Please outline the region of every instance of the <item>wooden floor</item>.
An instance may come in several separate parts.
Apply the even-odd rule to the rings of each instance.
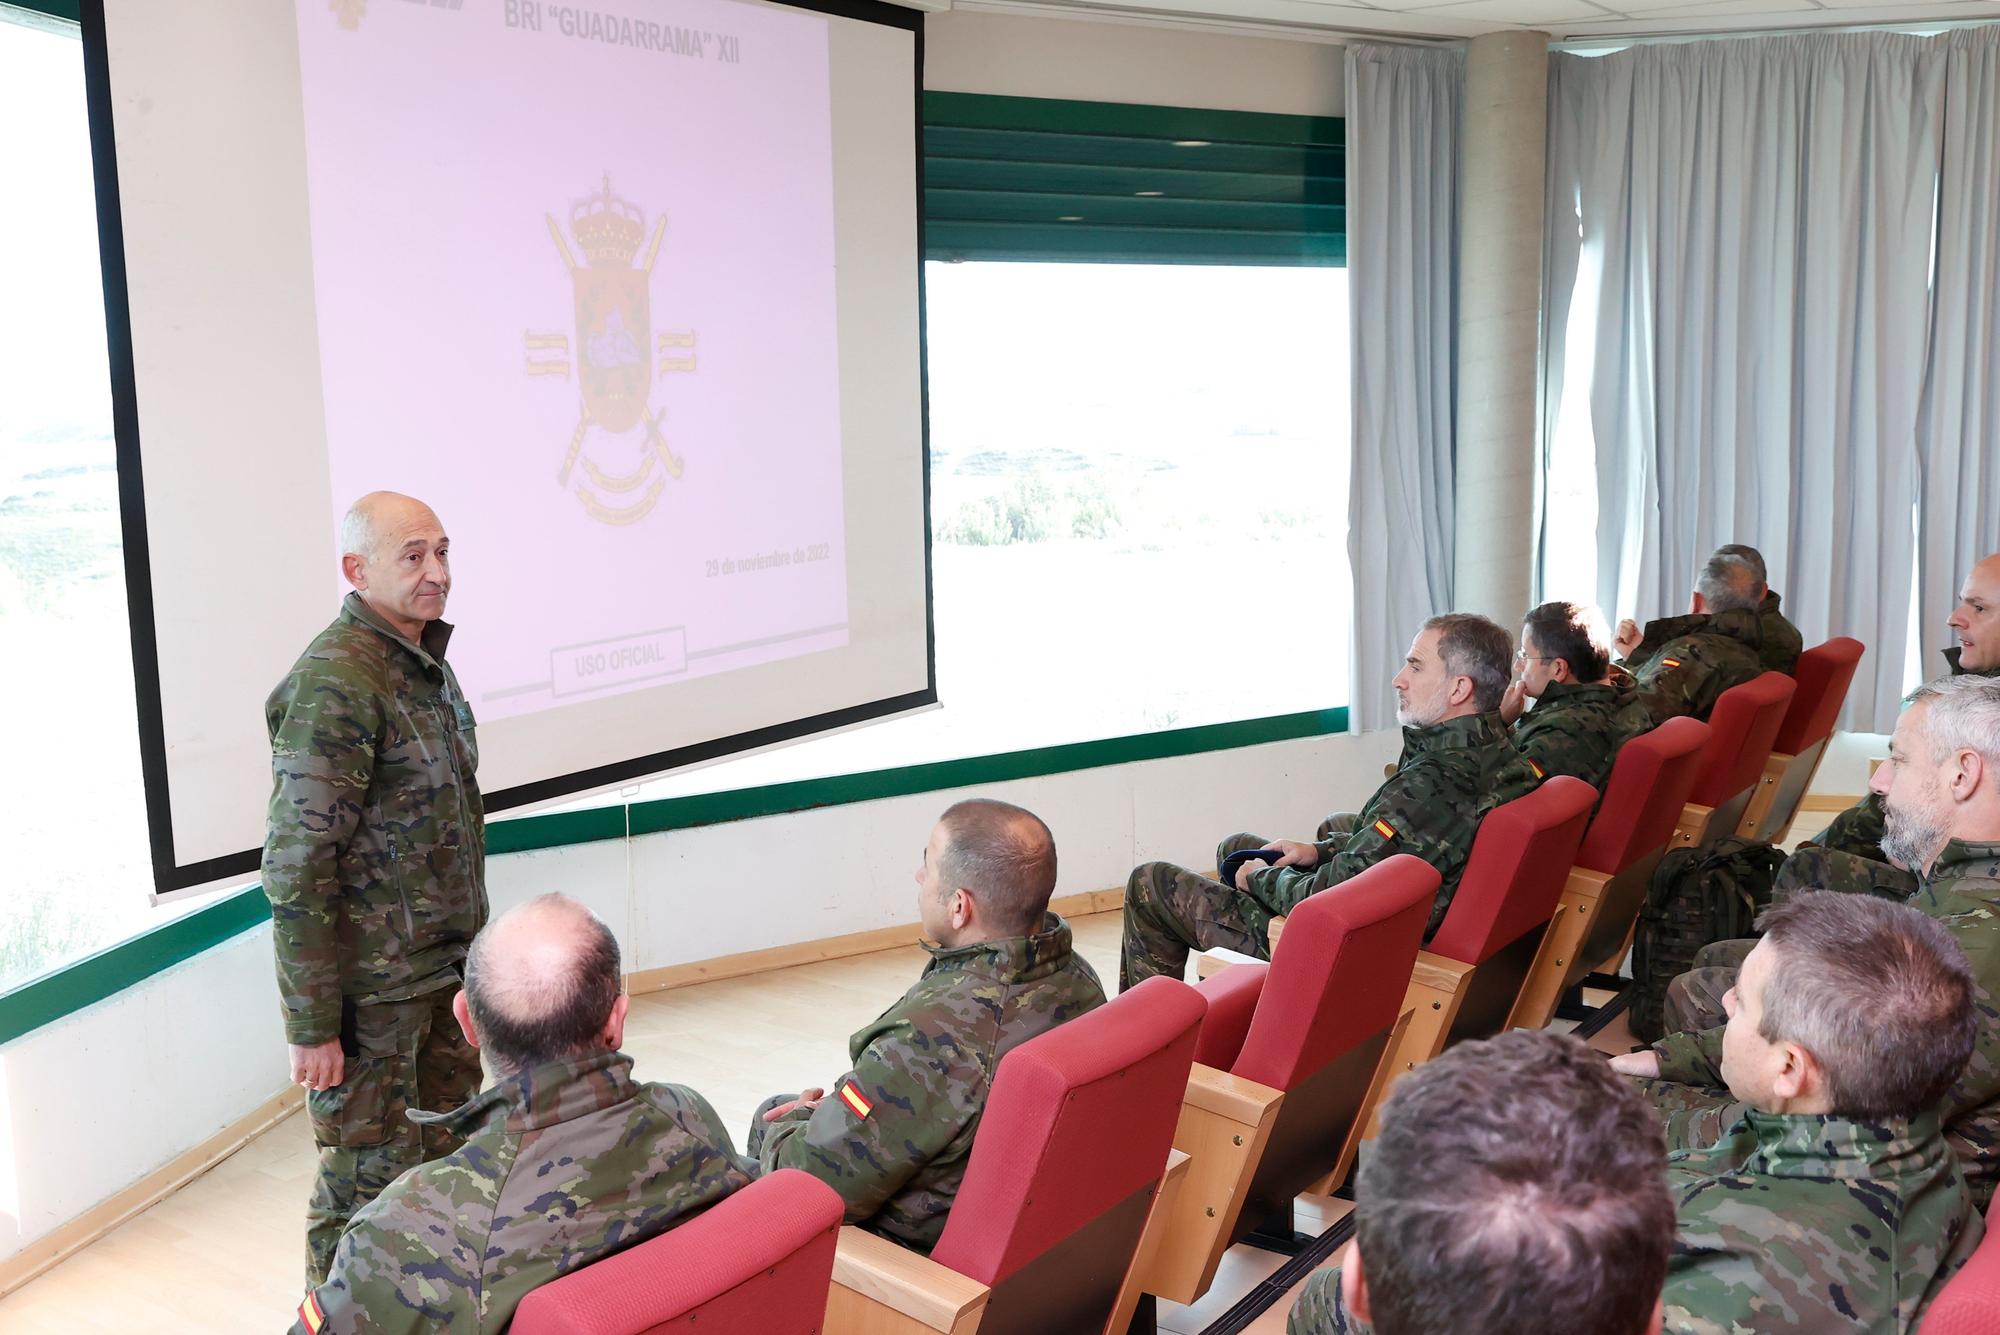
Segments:
[[[305,1118],[294,1114],[205,1175],[0,1302],[0,1330],[10,1335],[82,1335],[135,1329],[267,1334],[285,1326],[301,1295],[303,1215],[315,1154]],[[639,1079],[689,1084],[705,1093],[741,1141],[755,1106],[771,1093],[829,1084],[847,1068],[846,1038],[898,997],[923,966],[922,951],[905,948],[641,996],[632,1005],[626,1044]],[[1278,1255],[1238,1246],[1227,1255],[1211,1292],[1195,1307],[1161,1304],[1160,1329],[1173,1335],[1195,1335],[1283,1264]],[[1078,946],[1110,987],[1115,986],[1119,916],[1100,914],[1075,920]],[[1300,1227],[1329,1227],[1350,1207],[1330,1198],[1301,1198]],[[1251,1335],[1282,1335],[1290,1301],[1281,1302],[1248,1328]],[[1626,1051],[1632,1042],[1621,1021],[1593,1042],[1605,1051]]]

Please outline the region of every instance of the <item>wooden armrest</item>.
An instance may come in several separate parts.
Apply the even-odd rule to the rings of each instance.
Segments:
[[[1179,1198],[1188,1178],[1191,1156],[1177,1149],[1170,1149],[1166,1165],[1114,1306],[1111,1318],[1104,1327],[1105,1335],[1127,1335],[1143,1291],[1143,1285],[1156,1264]]]
[[[1601,899],[1605,886],[1613,879],[1613,875],[1579,866],[1572,866],[1562,892],[1563,896],[1575,896],[1587,900]]]
[[[991,1293],[988,1287],[896,1243],[850,1225],[839,1231],[832,1276],[834,1288],[828,1311],[827,1335],[864,1335],[932,1331],[945,1335],[973,1335]]]
[[[1233,965],[1265,963],[1253,956],[1220,947],[1196,953],[1195,959],[1198,979],[1205,979]]]
[[[1282,1091],[1196,1063],[1192,1068],[1174,1138],[1174,1147],[1191,1159],[1179,1188],[1163,1197],[1165,1213],[1161,1237],[1141,1285],[1144,1291],[1182,1303],[1192,1303],[1205,1291],[1213,1278],[1284,1097]]]
[[[1248,1126],[1256,1126],[1265,1121],[1283,1098],[1283,1091],[1197,1063],[1192,1066],[1184,1104]]]
[[[1436,954],[1427,950],[1419,950],[1413,970],[1410,989],[1406,996],[1406,1006],[1414,1001],[1417,989],[1421,988],[1448,995],[1455,995],[1477,966]]]
[[[1268,924],[1267,937],[1267,945],[1274,956],[1280,935],[1286,924],[1287,920],[1285,916],[1279,915],[1272,918]]]

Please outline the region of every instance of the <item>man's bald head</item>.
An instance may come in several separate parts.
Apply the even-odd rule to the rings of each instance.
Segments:
[[[962,888],[973,892],[992,925],[1010,935],[1039,933],[1057,880],[1056,850],[1051,832],[1040,818],[1017,805],[990,799],[971,799],[952,805],[937,823],[944,837],[938,876],[943,890]]]
[[[526,903],[488,925],[474,940],[466,962],[465,995],[469,1017],[479,1045],[499,1072],[513,1072],[549,1062],[584,1056],[607,1047],[606,1034],[620,1018],[621,972],[619,948],[609,928],[586,907],[565,895],[551,893]]]
[[[342,571],[366,603],[412,642],[421,642],[424,626],[442,616],[450,589],[449,540],[436,514],[425,503],[397,492],[380,491],[366,494],[352,505],[341,523]]]
[[[1978,561],[1963,583],[1959,602],[1949,621],[1960,656],[1959,663],[1962,670],[1983,673],[2000,672],[2000,552]]]
[[[392,491],[377,491],[366,494],[354,502],[344,517],[341,530],[342,553],[372,558],[384,543],[393,540],[406,530],[425,527],[442,529],[438,518],[428,505],[412,497]]]

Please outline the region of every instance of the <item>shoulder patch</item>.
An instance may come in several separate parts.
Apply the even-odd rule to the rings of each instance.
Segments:
[[[318,1335],[324,1325],[325,1317],[317,1301],[316,1294],[309,1293],[298,1309],[298,1318],[310,1335]]]
[[[1662,660],[1664,666],[1671,668],[1677,668],[1682,665],[1682,660],[1671,657],[1664,657]]]
[[[1373,822],[1372,827],[1383,839],[1392,839],[1397,837],[1397,831],[1384,820],[1378,819]]]
[[[842,1084],[838,1092],[840,1099],[858,1119],[866,1119],[872,1111],[872,1105],[859,1091],[851,1081]]]
[[[1543,779],[1547,776],[1544,770],[1532,757],[1526,757],[1528,763],[1535,777],[1539,780]]]

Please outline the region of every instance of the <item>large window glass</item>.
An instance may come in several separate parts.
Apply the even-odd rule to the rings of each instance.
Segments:
[[[0,756],[0,886],[0,990],[157,924],[169,911],[149,907],[150,868],[136,723],[81,44],[53,25],[31,26],[0,19],[0,171],[10,204],[0,211],[0,563]]]

